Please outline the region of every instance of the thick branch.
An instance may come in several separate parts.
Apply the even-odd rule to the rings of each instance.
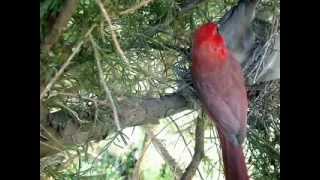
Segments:
[[[281,33],[278,32],[279,27],[278,18],[274,16],[274,24],[267,23],[266,19],[262,20],[255,15],[258,0],[240,0],[236,6],[226,13],[220,21],[220,31],[227,43],[229,48],[234,56],[241,64],[246,74],[247,80],[249,84],[254,84],[265,81],[280,79],[280,37],[276,35]]]
[[[80,118],[90,122],[89,123],[79,124],[79,122],[72,119],[73,117],[68,115],[68,112],[60,111],[50,114],[45,122],[42,123],[44,127],[54,135],[57,141],[61,142],[64,145],[72,145],[81,144],[91,140],[101,140],[107,135],[116,130],[116,127],[112,118],[106,118],[105,114],[100,110],[99,111],[100,116],[105,118],[100,118],[98,122],[94,120],[94,116],[95,110],[89,114],[78,112]],[[166,117],[187,108],[187,102],[184,97],[177,94],[165,96],[158,98],[143,98],[133,97],[122,100],[118,104],[120,123],[122,128],[148,124],[156,124],[160,118]],[[56,150],[47,146],[41,146],[41,157],[47,156],[57,152]],[[105,104],[99,103],[99,109],[107,109],[111,108],[109,104]],[[57,143],[51,142],[51,138],[43,138],[48,140],[43,142],[50,145]]]
[[[68,22],[74,13],[76,9],[78,4],[79,4],[79,0],[67,0],[66,3],[61,11],[48,35],[45,40],[40,46],[40,49],[44,52],[49,51],[52,47],[58,40],[60,36],[64,30],[67,26]]]
[[[181,111],[181,109],[185,109],[187,105],[187,101],[180,95],[175,94],[173,95],[165,96],[158,98],[131,98],[127,100],[120,103],[121,118],[120,120],[123,127],[128,127],[137,125],[141,125],[149,123],[157,123],[160,118],[166,117],[175,113]]]

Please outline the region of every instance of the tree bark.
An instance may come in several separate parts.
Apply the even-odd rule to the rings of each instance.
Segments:
[[[112,118],[101,118],[96,121],[94,117],[95,109],[88,113],[77,112],[80,119],[87,121],[87,123],[82,123],[78,121],[63,110],[47,115],[42,114],[41,133],[41,144],[40,157],[43,157],[51,155],[65,149],[65,145],[70,145],[81,144],[92,140],[96,140],[98,141],[105,138],[109,134],[115,131],[116,128]],[[157,124],[159,119],[166,117],[181,111],[187,108],[187,102],[185,98],[178,94],[173,94],[158,98],[134,97],[129,98],[119,101],[118,108],[121,127],[123,128],[147,124]],[[100,104],[98,109],[106,109],[110,108],[108,104]],[[99,110],[100,114],[99,116],[103,117],[103,111]]]
[[[79,0],[67,0],[63,8],[59,14],[53,25],[53,26],[48,35],[43,43],[41,43],[40,48],[43,52],[49,51],[52,47],[59,39],[60,36],[67,26],[68,22],[76,10],[77,7],[79,3]]]

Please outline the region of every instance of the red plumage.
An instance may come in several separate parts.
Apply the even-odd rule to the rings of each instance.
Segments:
[[[193,41],[192,56],[192,77],[194,85],[198,92],[200,100],[210,116],[214,121],[218,131],[223,155],[225,174],[227,180],[248,180],[247,170],[241,145],[246,135],[247,114],[248,104],[244,79],[240,65],[228,50],[223,38],[219,33],[217,24],[209,23],[208,24],[202,25],[195,33]]]

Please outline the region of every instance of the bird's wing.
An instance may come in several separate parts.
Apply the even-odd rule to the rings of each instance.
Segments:
[[[217,89],[217,87],[212,81],[210,82],[202,80],[203,81],[197,81],[196,84],[197,88],[202,89],[201,91],[198,91],[201,99],[210,116],[214,119],[218,126],[219,126],[225,130],[227,134],[232,135],[236,135],[239,133],[240,127],[240,122],[235,113],[233,107],[232,107],[228,104],[229,100],[227,99],[232,98],[232,95],[226,98],[221,98],[223,97],[221,93]]]
[[[227,136],[236,137],[239,141],[240,145],[241,144],[246,134],[247,114],[247,98],[243,80],[242,75],[240,78],[239,70],[241,72],[240,65],[233,65],[231,62],[230,66],[238,66],[233,68],[235,72],[218,76],[213,74],[209,76],[205,77],[204,76],[196,77],[195,85],[198,90],[200,98],[211,117],[214,119],[218,126],[220,126],[225,132]]]

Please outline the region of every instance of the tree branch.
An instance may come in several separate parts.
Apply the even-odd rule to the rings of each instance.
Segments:
[[[175,160],[170,154],[164,146],[160,141],[160,140],[156,138],[156,135],[154,135],[151,129],[147,128],[145,128],[146,131],[148,135],[151,140],[152,144],[153,144],[160,154],[165,161],[172,169],[173,170],[176,177],[181,177],[182,173],[182,171]]]
[[[104,139],[105,136],[115,131],[116,127],[112,118],[105,118],[108,113],[103,114],[103,109],[110,109],[110,104],[106,104],[98,103],[99,109],[99,116],[105,117],[95,122],[95,109],[88,113],[90,114],[81,113],[82,110],[78,110],[79,118],[89,121],[89,123],[81,124],[79,126],[79,121],[73,120],[73,116],[68,116],[68,112],[60,111],[49,114],[48,118],[42,124],[49,132],[55,132],[55,141],[49,140],[45,141],[46,144],[57,144],[54,142],[57,141],[61,142],[65,145],[70,145],[81,144],[91,140],[99,140]],[[187,108],[187,102],[185,98],[178,94],[173,94],[158,98],[132,97],[120,100],[118,106],[120,126],[123,128],[147,124],[157,124],[159,119],[166,117],[181,111]],[[57,151],[49,149],[46,147],[41,146],[41,157],[47,156],[56,153]]]
[[[112,109],[115,122],[116,126],[117,126],[117,130],[121,131],[121,128],[119,120],[119,116],[110,90],[106,83],[104,78],[104,74],[101,65],[101,56],[99,52],[98,53],[97,45],[91,34],[90,33],[89,38],[92,44],[92,46],[94,50],[94,54],[96,61],[98,69],[98,72],[100,80],[101,85],[105,91],[106,99],[108,98],[111,104]]]
[[[186,169],[184,173],[181,178],[181,180],[191,180],[195,173],[201,161],[204,156],[204,119],[200,117],[200,118],[197,119],[196,132],[195,143],[194,154],[192,160]]]
[[[158,24],[149,28],[145,30],[144,30],[143,34],[146,36],[151,37],[167,28],[178,16],[180,16],[185,13],[189,12],[193,9],[195,8],[200,4],[206,0],[189,0],[189,1],[180,6],[175,15],[169,19],[164,22],[165,23]],[[135,43],[131,43],[129,44],[133,44]]]
[[[40,97],[40,101],[51,89],[51,88],[58,79],[63,73],[64,71],[69,65],[71,61],[76,55],[80,50],[84,42],[91,32],[95,27],[97,25],[93,25],[88,31],[85,35],[83,39],[79,41],[75,48],[75,49],[72,53],[68,58],[66,61],[59,70],[45,87],[41,92]]]
[[[207,0],[188,0],[182,7],[180,11],[180,13],[184,13],[189,11],[196,7],[200,4],[206,1]]]
[[[127,15],[133,13],[137,10],[145,6],[146,6],[154,0],[145,0],[140,3],[126,10],[120,12],[119,14],[122,15]]]
[[[103,16],[107,22],[109,26],[110,26],[112,39],[116,48],[117,51],[126,64],[129,66],[129,62],[122,49],[118,40],[117,41],[117,36],[115,31],[112,27],[112,23],[111,19],[106,10],[104,7],[103,2],[102,4],[101,0],[96,0],[96,2],[98,5],[103,15]]]
[[[59,39],[60,36],[66,27],[68,23],[68,22],[74,13],[77,8],[78,4],[79,4],[79,0],[67,0],[63,8],[59,14],[53,26],[45,40],[40,46],[40,50],[41,48],[42,52],[46,52],[50,50],[53,46]]]

